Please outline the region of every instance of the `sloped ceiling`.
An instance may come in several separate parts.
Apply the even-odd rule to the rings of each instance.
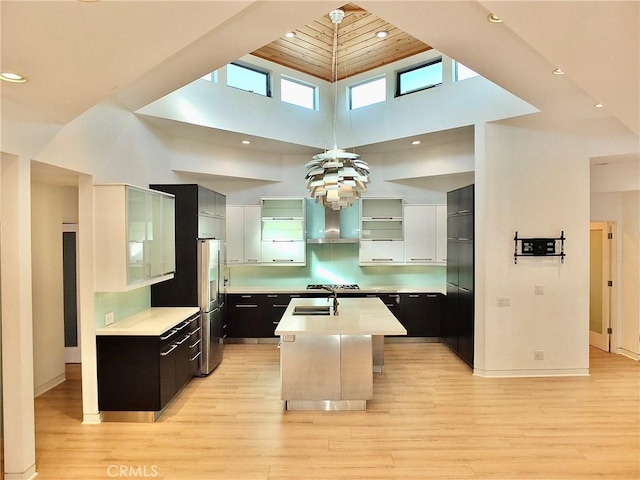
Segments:
[[[21,105],[48,121],[64,124],[103,100],[111,97],[133,111],[213,70],[281,38],[284,32],[305,27],[344,3],[328,1],[230,1],[196,2],[174,1],[128,2],[105,0],[99,2],[59,1],[41,2],[1,0],[1,71],[19,71],[31,79],[26,85],[2,84],[1,98]],[[594,126],[605,122],[639,135],[640,2],[632,1],[587,1],[565,2],[515,1],[360,1],[357,6],[422,42],[458,60],[551,116],[592,121]],[[502,25],[486,22],[489,11],[504,19]],[[550,72],[559,66],[567,73],[559,78]],[[603,109],[593,109],[596,100],[605,104]]]

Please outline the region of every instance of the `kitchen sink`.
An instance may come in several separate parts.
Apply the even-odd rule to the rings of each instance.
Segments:
[[[295,306],[294,308],[293,315],[330,315],[330,306]]]

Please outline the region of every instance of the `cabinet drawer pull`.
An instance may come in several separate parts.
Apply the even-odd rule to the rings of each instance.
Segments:
[[[458,287],[459,289],[460,290],[466,293],[470,293],[472,291],[470,290],[462,287]]]
[[[273,323],[272,321],[273,325],[279,325],[279,321],[273,321]]]
[[[418,294],[409,294],[409,296],[408,294],[409,298],[419,298],[420,295]]]
[[[235,306],[237,308],[257,308],[258,305],[256,304],[240,304]]]
[[[427,296],[426,294],[427,298],[436,298],[439,296],[436,294],[427,294]]]
[[[190,337],[189,335],[185,335],[185,337],[180,340],[176,341],[176,345],[182,345],[185,341],[189,339]]]
[[[295,241],[293,240],[272,240],[272,242],[277,243],[290,243]]]
[[[431,258],[412,258],[409,260],[414,261],[433,261],[433,259]]]
[[[189,345],[189,349],[191,349],[195,347],[202,342],[201,341],[199,338],[196,342],[191,345]]]
[[[272,259],[272,262],[279,263],[294,262],[294,260],[292,259]]]
[[[241,298],[252,298],[252,295],[242,295]]]
[[[190,362],[196,360],[201,354],[201,352],[197,352],[193,357],[189,359]]]
[[[268,294],[267,297],[270,298],[276,298],[279,296],[276,294]]]
[[[289,306],[286,304],[272,304],[272,307],[275,308],[286,308]]]
[[[391,258],[372,258],[372,261],[376,262],[389,261],[389,262],[394,260]]]
[[[172,351],[176,349],[178,346],[177,344],[173,344],[167,351],[164,351],[160,353],[161,356],[165,356],[169,355]]]
[[[166,340],[175,334],[179,330],[172,329],[167,335],[163,336],[160,337],[161,342],[162,341]]]
[[[257,259],[251,258],[247,258],[246,261],[248,263],[254,262],[257,263],[258,261]]]
[[[395,217],[371,217],[372,220],[391,220]]]
[[[201,328],[199,325],[197,328],[190,332],[189,333],[190,336],[195,334],[201,330]]]

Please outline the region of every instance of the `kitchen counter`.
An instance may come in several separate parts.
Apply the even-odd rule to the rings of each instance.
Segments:
[[[299,306],[328,306],[325,298],[293,298],[274,332],[280,336],[281,395],[287,410],[366,410],[366,401],[373,398],[373,373],[383,371],[384,335],[406,335],[406,330],[387,308],[379,298],[339,298],[338,315],[296,315],[293,310]]]
[[[333,315],[333,308],[331,308],[331,315],[293,315],[294,309],[298,306],[327,306],[333,304],[325,298],[295,298],[291,300],[274,333],[279,336],[286,335],[406,335],[406,330],[402,325],[389,311],[382,301],[377,298],[344,298],[338,297],[338,315]]]
[[[388,286],[362,286],[358,289],[338,289],[338,294],[347,293],[361,294],[394,293],[437,293],[446,294],[446,285],[396,286],[390,285]],[[308,289],[304,286],[277,287],[269,286],[227,286],[224,293],[233,294],[263,294],[270,294],[288,293],[295,294],[324,292],[328,294],[325,290],[319,289]]]
[[[107,326],[96,330],[96,335],[125,336],[158,336],[168,330],[200,311],[198,307],[152,307]]]

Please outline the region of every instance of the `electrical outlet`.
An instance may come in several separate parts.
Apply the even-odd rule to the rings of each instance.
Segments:
[[[535,285],[534,290],[536,295],[543,295],[544,293],[544,285]]]
[[[114,323],[114,312],[109,312],[105,314],[105,325],[110,325]]]
[[[500,307],[509,307],[510,305],[510,297],[497,297],[497,306]]]
[[[544,351],[540,350],[535,350],[534,353],[534,360],[544,360]]]

